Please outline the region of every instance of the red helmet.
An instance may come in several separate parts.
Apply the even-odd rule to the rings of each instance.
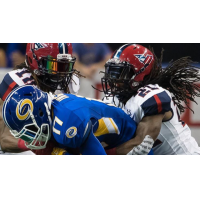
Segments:
[[[33,71],[38,77],[41,82],[47,87],[51,88],[54,90],[58,89],[63,90],[67,87],[73,73],[73,68],[76,58],[72,57],[72,47],[71,43],[29,43],[27,44],[26,53],[26,63],[29,68],[33,70]]]
[[[130,91],[130,86],[132,90],[136,89],[143,80],[146,75],[149,75],[153,67],[155,59],[153,54],[151,51],[144,47],[140,45],[134,44],[127,44],[120,47],[120,48],[115,51],[110,60],[106,63],[105,68],[105,75],[103,79],[102,77],[102,85],[105,93],[108,94],[113,95],[118,95],[127,94],[128,90]],[[123,83],[123,87],[119,85],[121,84],[119,83]]]
[[[130,64],[132,68],[135,73],[134,81],[137,82],[142,82],[145,76],[149,74],[150,74],[151,71],[153,67],[154,61],[154,56],[152,52],[146,48],[140,45],[134,44],[126,44],[118,49],[112,56],[112,58],[116,58],[123,62],[124,61]]]

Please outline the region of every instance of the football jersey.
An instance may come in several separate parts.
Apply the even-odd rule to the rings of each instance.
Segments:
[[[200,154],[200,149],[196,141],[191,135],[191,131],[187,124],[181,121],[179,111],[177,107],[173,101],[170,92],[157,85],[147,85],[147,86],[139,89],[137,95],[130,98],[126,104],[124,109],[126,113],[130,115],[132,119],[138,123],[146,116],[150,116],[163,113],[163,114],[169,111],[171,111],[173,115],[172,115],[171,119],[162,123],[161,130],[157,139],[154,144],[153,150],[155,155],[171,155],[175,154],[182,155]]]
[[[92,125],[92,132],[103,146],[108,149],[115,147],[129,140],[134,136],[136,128],[136,124],[122,109],[118,108],[113,105],[107,105],[101,101],[88,99],[70,94],[66,94],[62,95],[56,95],[52,103],[53,109],[53,125],[52,129],[53,135],[56,141],[64,147],[75,148],[80,148],[81,146],[86,140],[89,133],[89,121]]]

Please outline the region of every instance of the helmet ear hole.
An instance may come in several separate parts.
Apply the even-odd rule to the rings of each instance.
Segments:
[[[39,108],[39,116],[42,117],[44,116],[44,114],[41,108]]]
[[[33,96],[32,93],[26,93],[28,94],[24,94],[24,96]]]

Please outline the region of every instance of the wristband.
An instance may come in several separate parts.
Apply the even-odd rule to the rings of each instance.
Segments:
[[[25,142],[24,140],[20,139],[18,141],[18,148],[21,150],[26,151],[30,150],[30,149],[26,147]]]

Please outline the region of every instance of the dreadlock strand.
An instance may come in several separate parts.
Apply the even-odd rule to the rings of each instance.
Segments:
[[[140,82],[140,87],[143,86],[150,84],[157,84],[167,90],[173,95],[172,98],[178,107],[180,111],[180,112],[184,112],[184,110],[188,108],[189,109],[193,112],[189,105],[189,100],[196,103],[195,98],[196,97],[200,97],[200,87],[196,83],[200,81],[200,76],[199,69],[193,65],[196,63],[194,62],[189,58],[191,57],[183,57],[175,61],[171,60],[168,65],[165,69],[162,68],[162,64],[163,54],[164,50],[162,48],[160,59],[157,58],[154,52],[153,48],[149,47],[150,50],[154,55],[155,62],[150,74],[146,76],[145,76],[144,80],[141,84]],[[182,102],[184,102],[186,106],[182,106]]]
[[[174,95],[173,99],[177,105],[180,111],[183,112],[187,108],[191,110],[193,113],[193,111],[189,106],[188,100],[192,101],[196,103],[195,98],[195,97],[200,95],[200,87],[194,83],[200,81],[200,77],[199,70],[194,66],[193,65],[194,62],[189,58],[191,57],[183,57],[173,62],[171,61],[168,66],[163,72],[161,76],[158,80],[158,84],[162,87],[168,90]],[[186,106],[186,107],[180,103],[184,102]]]

